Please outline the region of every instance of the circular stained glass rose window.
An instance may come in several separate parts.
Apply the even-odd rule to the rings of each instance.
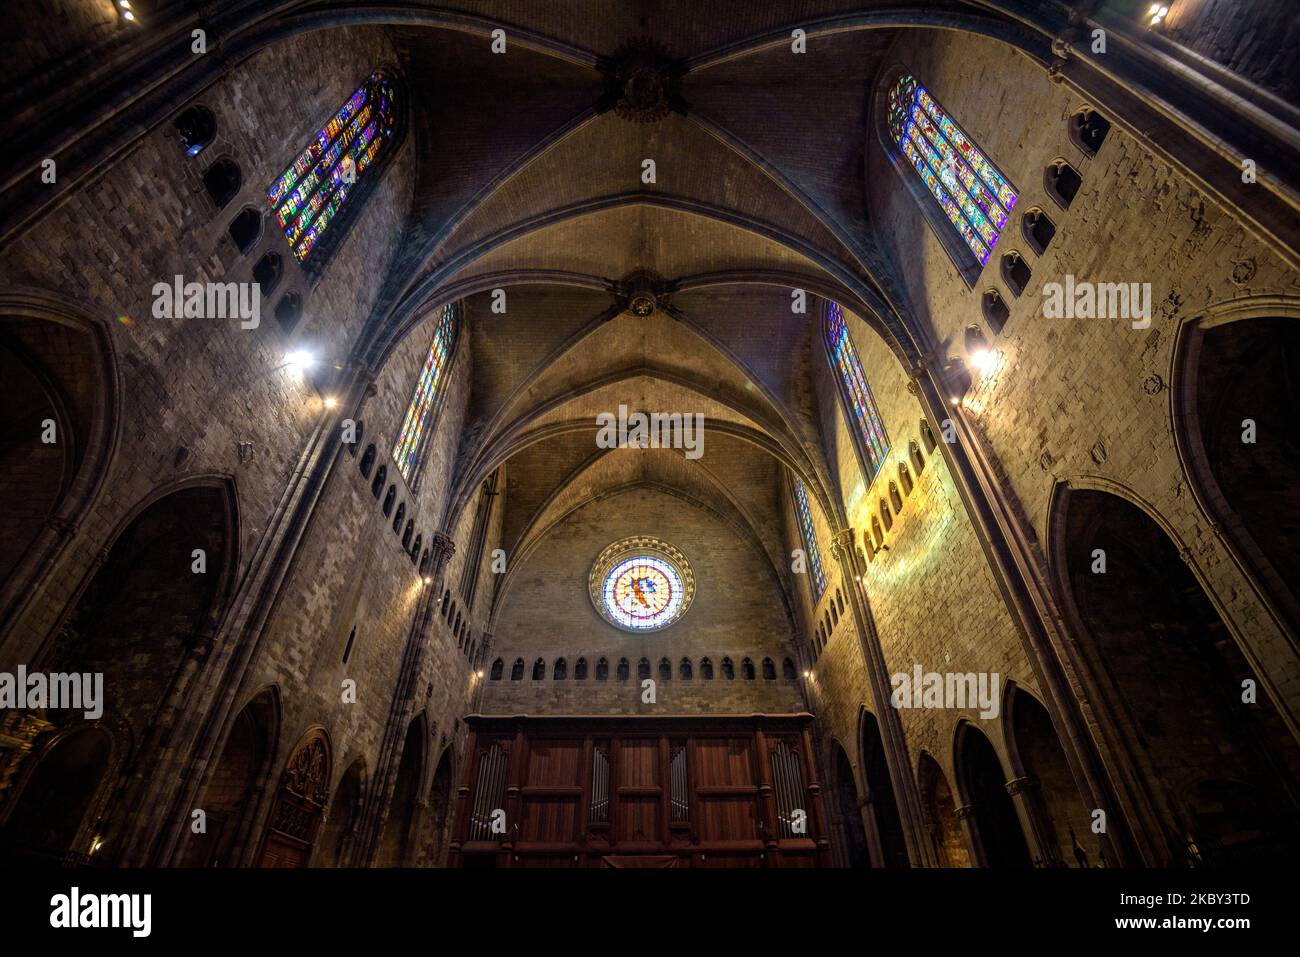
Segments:
[[[615,542],[603,551],[592,569],[589,584],[592,600],[602,617],[619,628],[630,631],[643,632],[661,629],[673,623],[685,613],[694,596],[694,577],[689,564],[679,550],[664,541],[647,537],[636,537]]]

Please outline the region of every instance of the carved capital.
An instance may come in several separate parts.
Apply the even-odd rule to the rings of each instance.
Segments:
[[[439,531],[433,534],[430,541],[431,573],[435,581],[440,578],[448,561],[454,556],[456,548],[454,540],[447,533]]]
[[[848,564],[851,570],[854,542],[854,531],[852,527],[847,527],[833,534],[831,551],[834,558],[843,564]]]
[[[1024,791],[1030,791],[1036,787],[1036,783],[1030,777],[1020,777],[1007,782],[1005,786],[1008,793],[1013,796],[1017,795]]]
[[[975,812],[975,809],[973,805],[964,805],[956,808],[955,811],[955,815],[958,820],[966,820],[972,818]]]

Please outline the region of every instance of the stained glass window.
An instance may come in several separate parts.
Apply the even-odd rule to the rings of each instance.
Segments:
[[[825,337],[831,360],[838,374],[860,438],[868,484],[879,471],[890,448],[890,442],[845,323],[842,308],[838,303],[828,301],[826,306]]]
[[[298,261],[306,264],[311,257],[320,255],[323,237],[333,224],[337,233],[340,215],[368,174],[373,178],[378,160],[388,155],[396,145],[397,109],[394,85],[386,74],[375,70],[329,120],[267,191],[267,199],[286,235],[290,247]]]
[[[813,587],[815,601],[819,600],[826,587],[826,580],[821,563],[815,530],[804,485],[797,477],[794,482],[794,498],[808,562],[808,570]]]
[[[626,628],[640,630],[659,628],[677,616],[685,591],[684,586],[676,569],[670,562],[654,556],[635,556],[620,561],[606,574],[603,590],[606,611],[615,622]]]
[[[981,152],[912,75],[904,75],[890,89],[888,101],[888,123],[891,135],[962,239],[981,265],[985,264],[1018,198],[1010,186]]]
[[[410,484],[423,451],[433,410],[443,389],[448,372],[447,367],[457,335],[460,315],[459,304],[447,304],[439,312],[434,328],[432,342],[392,453],[392,457],[404,479]]]

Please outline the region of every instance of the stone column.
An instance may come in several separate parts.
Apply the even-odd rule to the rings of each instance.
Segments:
[[[1008,781],[1005,786],[1012,799],[1033,860],[1036,867],[1054,867],[1060,864],[1059,849],[1052,840],[1050,823],[1047,818],[1038,793],[1038,784],[1032,777],[1022,776]]]
[[[397,773],[407,729],[415,711],[417,687],[433,621],[437,618],[437,606],[444,584],[447,565],[456,548],[450,536],[441,531],[433,534],[430,544],[430,566],[426,584],[418,601],[406,644],[377,762],[371,802],[362,831],[363,843],[359,858],[366,866],[373,864],[396,782]]]
[[[871,689],[871,708],[878,721],[887,764],[903,829],[909,859],[914,866],[934,866],[937,862],[924,830],[921,800],[913,774],[901,723],[897,711],[891,704],[891,687],[886,663],[862,581],[864,571],[858,558],[853,528],[845,528],[834,534],[832,542],[832,554],[839,563]]]
[[[1114,826],[1104,840],[1108,854],[1122,865],[1158,860],[1159,835],[1143,831],[1134,822],[1144,819],[1147,802],[1140,790],[1124,783],[1141,780],[1127,756],[1095,739],[1091,730],[1107,719],[1097,712],[1079,681],[1080,662],[1071,660],[1071,645],[1037,537],[1021,520],[1019,505],[1010,499],[990,453],[960,406],[949,406],[942,371],[925,361],[910,369],[909,391],[916,395],[931,422],[939,426],[939,447],[1013,620],[1017,623],[1022,647],[1037,680],[1080,793],[1090,807],[1105,809]],[[948,431],[953,441],[941,438]]]
[[[978,867],[987,867],[988,863],[975,819],[975,805],[963,805],[955,809],[955,815],[958,820],[970,851],[973,864]]]

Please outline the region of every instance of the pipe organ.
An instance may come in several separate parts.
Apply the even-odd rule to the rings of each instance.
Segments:
[[[755,715],[629,716],[470,716],[464,775],[459,790],[448,864],[461,867],[814,867],[830,865],[827,827],[808,714]]]

